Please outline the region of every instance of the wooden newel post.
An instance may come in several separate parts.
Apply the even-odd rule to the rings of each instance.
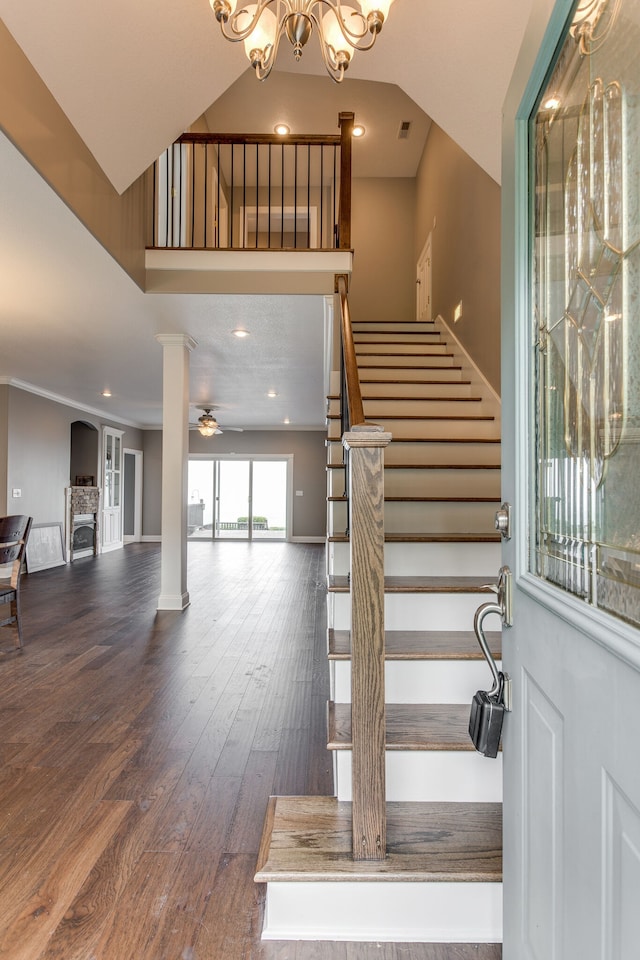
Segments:
[[[372,424],[362,424],[343,435],[343,444],[349,452],[350,528],[350,565],[352,676],[352,795],[353,857],[357,860],[383,860],[386,852],[384,638],[384,486],[383,473],[384,447],[391,441],[391,434]]]
[[[339,249],[351,249],[351,197],[352,175],[352,134],[354,122],[354,112],[340,112],[339,119],[341,141],[340,160],[340,186],[339,209]]]

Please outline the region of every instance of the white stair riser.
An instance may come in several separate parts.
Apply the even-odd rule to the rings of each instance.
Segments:
[[[399,356],[417,357],[422,358],[431,356],[435,354],[451,354],[451,347],[445,342],[441,340],[440,342],[415,344],[411,343],[392,342],[373,344],[360,342],[355,344],[357,359],[373,355],[386,357]]]
[[[386,576],[479,576],[496,577],[501,563],[501,546],[500,542],[490,543],[399,543],[385,543],[384,552],[385,572]],[[345,575],[349,572],[350,554],[350,543],[328,543],[328,572],[337,575]]]
[[[400,399],[427,399],[432,400],[449,397],[466,397],[471,396],[471,385],[467,383],[458,383],[444,380],[441,382],[421,384],[407,383],[387,383],[383,382],[373,383],[361,382],[361,390],[363,399],[365,403],[376,400],[381,397],[396,397]],[[436,375],[432,377],[414,377],[414,379],[437,380]],[[476,390],[473,396],[479,395]]]
[[[414,320],[410,321],[391,321],[385,322],[361,321],[354,324],[354,333],[373,332],[379,333],[384,332],[398,333],[407,332],[411,333],[416,332],[439,332],[441,328],[436,325],[434,321],[430,320],[423,320],[421,321]]]
[[[446,367],[459,366],[452,356],[430,350],[429,354],[416,354],[404,355],[380,353],[363,353],[359,356],[358,363],[360,374],[366,379],[371,366],[384,368],[391,367],[403,367],[415,370],[428,369],[432,367]]]
[[[502,754],[495,759],[486,758],[475,751],[386,751],[386,801],[413,802],[472,802],[485,803],[502,802]],[[335,750],[334,757],[335,792],[339,800],[351,801],[351,750]]]
[[[454,366],[450,364],[444,365],[440,362],[432,369],[417,369],[415,363],[403,369],[394,359],[394,368],[390,370],[383,365],[379,367],[368,365],[360,370],[361,381],[397,379],[404,380],[423,379],[454,383],[469,378],[463,375],[459,366]]]
[[[386,594],[385,599],[385,629],[390,630],[472,630],[475,611],[479,605],[491,599],[490,594]],[[350,596],[346,593],[328,593],[328,626],[340,630],[347,630],[351,629],[350,604]],[[489,630],[498,629],[499,618],[495,617],[486,623]]]
[[[497,499],[485,503],[453,502],[434,501],[430,502],[385,502],[384,521],[385,531],[390,534],[415,533],[426,531],[433,533],[488,533],[493,531],[495,523],[495,513],[501,502]],[[329,534],[334,535],[344,533],[347,527],[347,505],[345,501],[330,501],[328,505]]]
[[[400,419],[413,415],[422,416],[454,416],[493,415],[493,410],[489,403],[473,399],[459,399],[460,395],[449,397],[420,397],[419,399],[404,397],[397,400],[379,399],[372,398],[363,400],[365,417],[369,420],[376,420],[393,418]]]
[[[468,497],[489,496],[500,497],[500,471],[492,469],[418,469],[408,468],[406,469],[387,469],[384,476],[385,496],[453,496]],[[345,491],[345,468],[327,470],[329,496],[342,496]]]
[[[494,420],[476,420],[468,419],[465,412],[465,419],[454,420],[438,419],[403,420],[387,416],[370,417],[371,421],[379,424],[395,438],[429,439],[434,440],[447,440],[463,439],[471,437],[479,439],[500,437],[500,425]]]
[[[401,343],[404,345],[408,345],[410,350],[412,344],[422,344],[439,343],[443,342],[442,335],[438,332],[434,330],[422,332],[415,331],[409,336],[402,332],[386,332],[358,331],[353,337],[357,350],[365,342],[370,343],[390,344]]]
[[[493,679],[485,659],[464,661],[455,660],[387,661],[385,665],[385,698],[387,703],[415,703],[469,704],[478,689],[490,689]],[[351,661],[331,661],[331,698],[337,702],[348,703],[351,699]]]
[[[441,440],[427,443],[409,442],[396,443],[392,442],[385,448],[384,463],[418,463],[443,464],[466,463],[499,465],[501,457],[500,443],[450,442]],[[340,462],[342,457],[338,457],[330,462]]]
[[[262,936],[263,940],[320,940],[374,942],[440,942],[445,943],[502,942],[502,885],[498,883],[360,882],[324,882],[272,882],[267,885],[265,920]]]

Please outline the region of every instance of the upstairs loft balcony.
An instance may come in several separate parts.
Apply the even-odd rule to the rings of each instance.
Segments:
[[[327,136],[225,135],[186,133],[161,156],[150,172],[148,239],[146,260],[147,292],[258,293],[334,293],[334,275],[351,273],[351,137],[353,113],[339,114],[340,134]]]

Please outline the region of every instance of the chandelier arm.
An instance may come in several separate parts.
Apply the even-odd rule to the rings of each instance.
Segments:
[[[257,0],[256,10],[247,27],[243,29],[239,30],[236,25],[239,18],[246,14],[246,8],[242,7],[234,12],[231,16],[226,19],[221,19],[219,23],[223,36],[227,39],[233,42],[238,42],[247,39],[257,25],[265,9],[272,4],[278,2],[278,0]]]
[[[322,9],[326,7],[334,12],[341,31],[348,44],[355,50],[365,51],[371,48],[376,41],[378,30],[371,30],[368,19],[359,10],[347,17],[343,14],[341,0],[314,0],[314,5]],[[318,14],[311,14],[318,28],[324,43],[324,33],[322,27],[322,19]],[[350,27],[349,20],[355,21],[356,19],[362,23],[362,30]]]

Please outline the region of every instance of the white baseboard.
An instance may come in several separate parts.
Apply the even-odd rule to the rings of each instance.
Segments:
[[[161,535],[143,535],[140,542],[161,542]]]
[[[435,320],[436,323],[442,325],[452,340],[454,340],[458,348],[474,371],[498,404],[501,405],[501,398],[494,388],[489,382],[483,373],[468,353],[466,349],[461,342],[445,319],[439,314]]]
[[[157,611],[182,611],[189,605],[190,601],[188,592],[178,595],[160,595],[157,605]]]
[[[327,537],[321,536],[294,536],[289,539],[289,542],[300,543],[325,543]]]
[[[263,939],[406,942],[502,942],[502,883],[338,882],[274,882],[268,884]]]

